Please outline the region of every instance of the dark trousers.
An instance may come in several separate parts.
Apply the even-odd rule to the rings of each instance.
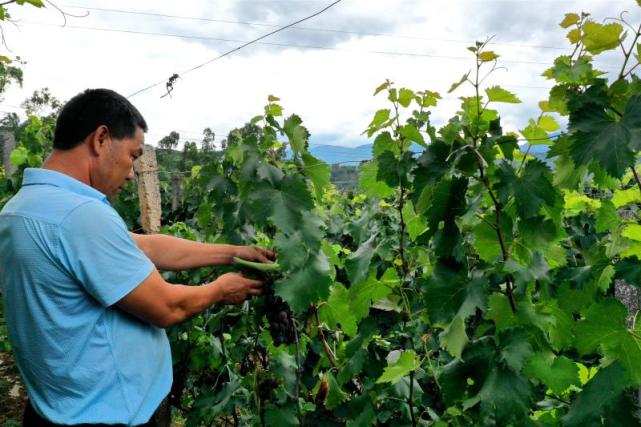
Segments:
[[[27,400],[23,418],[23,427],[65,427],[61,425],[52,423],[40,416],[33,408],[29,400]],[[77,424],[76,427],[121,427],[119,426],[127,427],[123,424],[114,425],[112,424]],[[155,427],[159,426],[157,419],[158,409],[148,422],[139,426],[140,427]],[[160,407],[163,407],[162,403]]]

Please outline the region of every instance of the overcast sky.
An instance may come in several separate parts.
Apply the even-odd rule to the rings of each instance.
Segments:
[[[523,129],[529,118],[538,115],[537,102],[545,98],[551,83],[540,75],[557,55],[571,52],[563,30],[558,25],[566,12],[588,11],[599,21],[628,9],[627,19],[637,26],[641,19],[641,10],[634,0],[569,1],[557,0],[343,0],[324,14],[227,57],[189,73],[176,82],[172,97],[159,98],[165,93],[163,84],[130,98],[144,115],[150,127],[146,142],[154,144],[171,130],[177,130],[183,139],[199,140],[205,127],[211,127],[220,138],[261,112],[270,93],[281,98],[286,114],[299,113],[312,134],[312,143],[354,146],[371,142],[361,135],[376,110],[385,106],[384,97],[372,98],[373,90],[387,78],[401,87],[436,90],[445,96],[433,114],[435,122],[441,125],[458,109],[460,96],[470,94],[468,88],[446,95],[448,87],[473,66],[473,58],[465,46],[494,35],[492,49],[502,56],[498,62],[508,70],[498,70],[485,84],[498,84],[518,94],[524,104],[499,107],[506,130]],[[47,87],[62,101],[89,87],[107,87],[127,95],[205,62],[247,41],[311,14],[330,4],[333,0],[221,0],[217,1],[67,0],[65,4],[56,0],[56,5],[71,14],[90,13],[86,18],[67,17],[67,27],[61,27],[64,18],[49,5],[45,11],[31,7],[8,6],[17,23],[3,25],[11,56],[20,55],[26,62],[24,87],[9,89],[0,105],[0,111],[14,111],[35,89]],[[607,57],[597,62],[601,69],[617,71],[621,63]]]

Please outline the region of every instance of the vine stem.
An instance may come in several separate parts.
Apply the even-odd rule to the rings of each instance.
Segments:
[[[414,427],[418,426],[417,425],[414,413],[413,394],[413,393],[414,371],[410,371],[410,387],[408,401],[410,414],[412,425]]]
[[[322,326],[320,320],[317,308],[314,304],[311,307],[315,317],[316,323],[322,343],[322,346],[325,353],[332,366],[337,369],[338,368],[336,358],[331,349],[325,337]]]
[[[631,166],[631,169],[636,182],[639,188],[639,189],[641,193],[641,181],[637,172],[635,166]]]
[[[505,243],[501,226],[502,205],[497,198],[492,189],[489,181],[485,175],[483,158],[479,155],[479,166],[480,180],[488,192],[495,208],[495,229],[502,253],[503,261],[506,262],[509,258],[509,252]],[[488,40],[483,45],[479,46],[476,52],[476,71],[475,82],[471,84],[474,86],[475,90],[477,106],[477,120],[475,134],[473,140],[474,147],[475,149],[479,141],[479,126],[482,115],[479,90],[480,86],[479,78],[482,62],[480,58],[480,52],[487,44]],[[516,312],[517,309],[513,291],[513,285],[510,277],[506,275],[506,285],[508,298],[512,312]],[[485,109],[487,104],[482,107]]]
[[[291,318],[294,325],[294,333],[296,353],[296,360],[297,364],[296,375],[296,386],[295,391],[296,405],[297,415],[301,426],[304,427],[304,421],[302,417],[301,409],[300,404],[300,392],[301,374],[300,370],[301,364],[300,359],[300,355],[299,338],[297,330],[297,325],[295,319]]]
[[[618,78],[620,79],[624,78],[627,74],[625,73],[625,69],[637,41],[641,35],[641,24],[640,24],[637,30],[629,51],[626,51],[624,46],[620,43],[624,53],[624,61]]]

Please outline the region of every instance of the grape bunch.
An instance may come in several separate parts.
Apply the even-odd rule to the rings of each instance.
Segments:
[[[246,274],[250,277],[254,277],[264,282],[263,291],[262,293],[264,297],[262,306],[258,313],[261,319],[263,315],[268,319],[270,333],[276,346],[283,344],[289,345],[297,341],[295,325],[292,313],[287,303],[275,294],[273,287],[274,280],[280,277],[280,267],[278,263],[266,264],[247,261],[238,258],[234,258],[234,262],[240,266],[249,270]]]
[[[275,345],[285,344],[288,345],[296,342],[295,326],[291,312],[286,302],[274,294],[272,283],[267,283],[263,289],[263,293],[265,297],[263,309],[269,324],[269,330]]]

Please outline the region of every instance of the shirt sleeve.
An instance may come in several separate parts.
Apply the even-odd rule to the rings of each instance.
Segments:
[[[133,290],[149,276],[155,267],[149,258],[141,251],[128,233],[125,223],[115,210],[101,202],[93,201],[79,206],[67,216],[60,226],[60,258],[62,263],[74,278],[83,286],[85,290],[101,304],[106,307],[114,304]]]

